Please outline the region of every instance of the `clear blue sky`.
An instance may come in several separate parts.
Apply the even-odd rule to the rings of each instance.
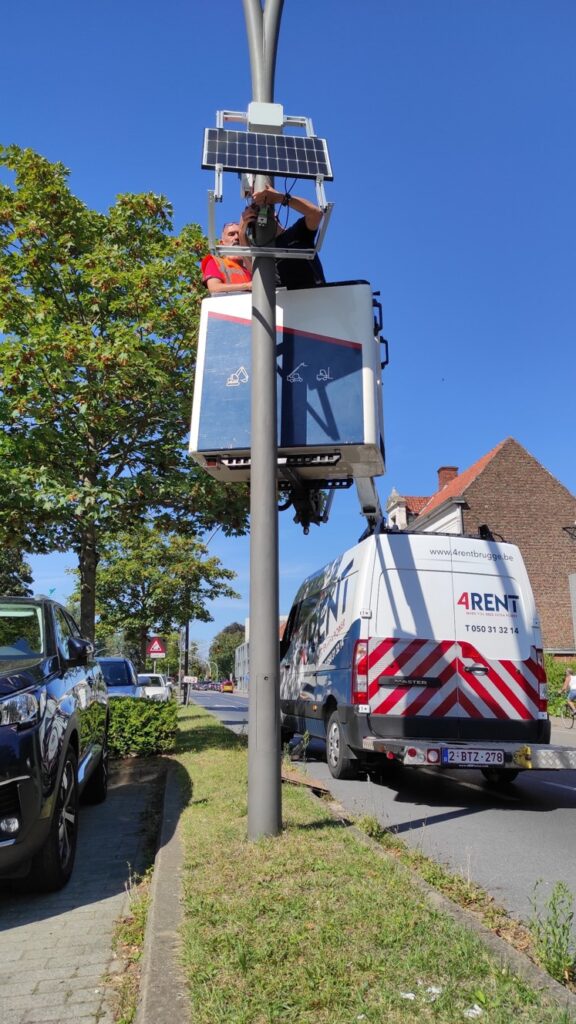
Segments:
[[[326,190],[335,207],[322,255],[328,279],[367,278],[381,291],[392,362],[383,376],[388,470],[379,487],[384,502],[393,486],[405,494],[431,494],[436,488],[436,469],[444,463],[464,468],[511,434],[571,490],[576,491],[575,427],[576,337],[576,141],[576,2],[570,0],[337,0],[286,0],[281,29],[275,93],[287,113],[311,115],[317,132],[328,139],[336,179]],[[190,0],[101,0],[91,5],[69,0],[32,0],[3,9],[4,48],[0,71],[2,141],[29,146],[71,168],[71,187],[88,205],[105,210],[119,192],[149,190],[166,194],[174,204],[177,227],[191,221],[205,224],[212,173],[200,171],[202,128],[213,125],[216,109],[245,109],[251,95],[248,55],[241,0],[211,4]],[[299,580],[357,539],[363,527],[353,492],[336,496],[331,522],[304,537],[287,512],[281,515],[281,611],[287,611]],[[216,535],[209,548],[236,571],[243,600],[214,606],[214,624],[194,624],[191,634],[205,643],[221,627],[248,614],[248,540],[224,542]],[[37,589],[64,598],[72,587],[63,570],[72,557],[33,558]],[[240,205],[237,179],[227,174],[221,221],[236,217]],[[313,197],[306,182],[296,190]]]

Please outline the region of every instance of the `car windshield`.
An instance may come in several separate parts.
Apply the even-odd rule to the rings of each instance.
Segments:
[[[42,612],[40,605],[4,601],[0,601],[0,667],[4,672],[11,668],[22,668],[37,661],[44,656],[45,646]]]
[[[122,661],[112,662],[101,661],[100,665],[106,683],[108,687],[119,686],[124,686],[133,684],[128,672],[128,667],[126,663]]]
[[[156,686],[160,687],[163,686],[163,681],[161,676],[155,675],[150,675],[138,674],[138,681],[141,685],[146,686]]]

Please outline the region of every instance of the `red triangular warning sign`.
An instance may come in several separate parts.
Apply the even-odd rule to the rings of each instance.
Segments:
[[[158,638],[153,638],[149,643],[147,648],[147,652],[149,655],[156,654],[165,654],[165,647],[163,642]]]

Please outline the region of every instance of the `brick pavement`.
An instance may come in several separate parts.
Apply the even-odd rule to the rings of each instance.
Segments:
[[[0,888],[0,1024],[48,1024],[55,1021],[76,1024],[113,1024],[110,996],[103,983],[104,976],[118,967],[112,951],[112,940],[116,919],[127,913],[129,904],[127,887],[131,873],[144,870],[150,861],[150,833],[147,823],[153,803],[164,777],[163,762],[132,760],[113,767],[107,801],[97,806],[81,805],[79,840],[75,868],[71,880],[61,892],[47,895],[16,894],[8,882]]]

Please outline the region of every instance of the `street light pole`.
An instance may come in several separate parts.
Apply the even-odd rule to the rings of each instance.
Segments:
[[[279,834],[282,826],[281,793],[279,671],[278,524],[277,495],[276,326],[275,261],[272,254],[254,258],[252,292],[251,464],[250,485],[250,667],[248,769],[248,836],[250,840]],[[273,102],[275,64],[283,0],[265,0],[264,10],[259,0],[243,0],[250,55],[253,99],[259,102]],[[256,188],[262,188],[265,182],[256,178]]]

